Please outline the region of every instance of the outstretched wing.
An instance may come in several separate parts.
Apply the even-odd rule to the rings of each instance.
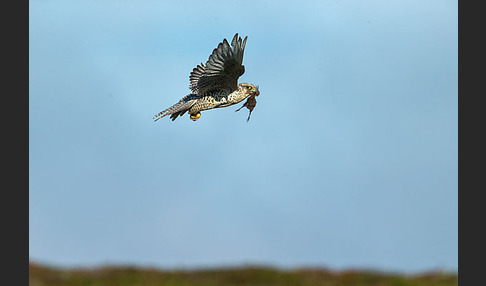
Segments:
[[[205,65],[201,63],[201,64],[194,68],[190,75],[190,88],[194,94],[203,95],[215,90],[227,90],[230,92],[237,90],[237,79],[244,73],[245,69],[242,64],[245,45],[246,45],[247,37],[245,37],[243,41],[236,33],[231,42],[231,47],[225,38],[213,51]]]

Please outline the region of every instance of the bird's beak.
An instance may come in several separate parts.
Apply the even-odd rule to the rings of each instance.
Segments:
[[[260,93],[258,87],[257,87],[253,89],[252,90],[251,95],[253,95],[258,96]]]

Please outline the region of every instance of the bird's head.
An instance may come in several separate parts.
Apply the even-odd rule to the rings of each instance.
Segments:
[[[239,89],[245,94],[251,95],[253,96],[257,96],[260,94],[259,89],[259,87],[249,83],[240,83],[239,85]]]

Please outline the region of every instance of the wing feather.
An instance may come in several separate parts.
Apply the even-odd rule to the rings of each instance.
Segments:
[[[194,94],[203,95],[216,90],[226,90],[231,92],[237,89],[237,82],[239,77],[244,73],[245,69],[242,63],[243,59],[244,49],[246,44],[247,36],[243,39],[236,33],[232,40],[230,45],[226,39],[225,39],[215,48],[205,64],[202,63],[194,68],[190,75],[190,88]]]

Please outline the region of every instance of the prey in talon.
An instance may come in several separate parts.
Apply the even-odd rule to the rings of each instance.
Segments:
[[[257,102],[255,97],[259,95],[260,94],[258,86],[256,86],[254,90],[250,93],[250,95],[247,99],[247,100],[241,107],[234,111],[236,112],[240,110],[244,107],[247,107],[249,110],[249,115],[247,119],[247,123],[250,119],[250,117],[252,112],[255,107]]]

